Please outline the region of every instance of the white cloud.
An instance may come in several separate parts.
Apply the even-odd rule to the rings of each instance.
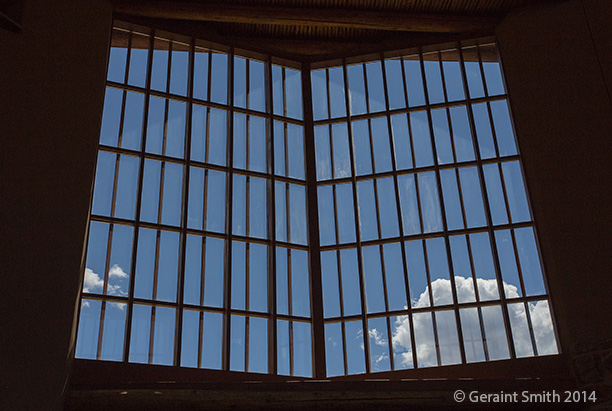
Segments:
[[[83,292],[89,293],[97,290],[102,288],[105,282],[100,278],[98,274],[94,273],[92,269],[86,268],[84,277]]]
[[[557,347],[547,302],[546,300],[528,304],[539,355],[557,353]],[[437,366],[437,355],[433,339],[432,321],[430,315],[413,315],[413,324],[415,336],[419,336],[416,348],[417,360],[420,366]],[[505,326],[497,309],[482,309],[489,351],[491,358],[507,358],[507,349],[505,342]],[[512,304],[508,306],[512,328],[512,335],[518,356],[532,356],[533,352],[530,334],[526,324],[524,304]],[[393,348],[403,367],[413,367],[409,317],[406,315],[397,317],[393,325],[392,342]],[[468,360],[477,361],[484,361],[479,321],[470,321],[467,316],[461,321],[463,336],[477,336],[470,346],[466,348],[466,356],[469,350]],[[452,303],[451,284],[448,279],[438,279],[430,283],[435,305]],[[497,280],[477,278],[477,284],[480,300],[499,300]],[[474,283],[472,279],[456,276],[455,281],[458,301],[474,301]],[[439,343],[441,347],[457,346],[458,340],[456,333],[439,332]],[[414,307],[429,307],[429,286],[413,302]],[[511,298],[519,296],[517,287],[504,282],[505,296]]]
[[[122,279],[128,278],[128,274],[124,272],[122,268],[118,265],[117,264],[113,265],[109,271],[109,277],[111,278],[115,277],[120,278],[124,278]]]
[[[104,286],[104,280],[99,275],[89,268],[85,269],[83,288],[83,292],[88,293],[95,293],[93,292],[101,293]],[[128,276],[119,265],[113,265],[109,271],[109,279],[117,279],[122,280],[127,278]],[[127,292],[123,291],[121,284],[111,284],[110,281],[107,287],[107,293],[110,295],[114,295],[127,296]]]

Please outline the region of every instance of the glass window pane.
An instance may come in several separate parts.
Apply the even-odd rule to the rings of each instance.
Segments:
[[[98,152],[98,158],[96,168],[96,175],[93,198],[92,210],[92,214],[110,216],[111,213],[112,199],[114,183],[115,168],[117,159],[117,155],[102,151]]]
[[[431,104],[439,103],[444,101],[444,92],[442,82],[440,66],[438,52],[434,53],[427,53],[423,55],[423,59],[429,102]]]
[[[336,187],[336,191],[338,234],[338,243],[347,243],[356,241],[355,228],[354,208],[353,203],[353,190],[351,184],[338,184]]]
[[[514,133],[509,111],[507,100],[502,100],[500,101],[494,101],[490,103],[492,117],[500,156],[505,156],[516,155],[517,152]]]
[[[122,108],[123,90],[108,87],[106,88],[100,136],[100,144],[102,145],[117,146],[118,140],[121,112]]]
[[[348,374],[357,374],[365,372],[365,358],[363,346],[364,342],[363,330],[361,321],[349,321],[345,323],[345,336],[346,346],[347,366]]]
[[[200,305],[201,299],[200,293],[201,289],[202,267],[202,253],[204,246],[203,241],[203,237],[191,235],[187,235],[185,251],[184,291],[183,301],[185,304]]]
[[[331,114],[331,118],[343,117],[347,115],[346,110],[345,84],[344,81],[344,72],[342,67],[328,68],[329,82],[330,106]]]
[[[395,369],[403,369],[414,368],[413,350],[411,341],[410,316],[405,315],[403,316],[390,317],[390,320],[392,332],[392,340],[394,364]]]
[[[389,310],[401,310],[407,308],[406,287],[400,242],[383,245],[384,264]]]
[[[225,240],[221,239],[210,237],[206,238],[206,249],[205,274],[204,279],[205,283],[204,292],[204,305],[214,307],[223,307],[224,271]]]
[[[514,229],[521,270],[527,296],[546,294],[542,273],[537,245],[536,244],[533,228],[529,227]]]
[[[441,311],[435,313],[436,324],[439,342],[440,352],[440,361],[441,365],[457,364],[461,363],[461,356],[457,332],[457,326],[455,312],[451,311]]]
[[[136,201],[139,165],[140,159],[136,157],[124,155],[119,155],[119,167],[117,179],[116,194],[114,216],[127,219],[134,219],[136,205]]]
[[[361,314],[361,301],[359,284],[360,283],[356,249],[340,250],[340,266],[342,282],[342,290],[345,316]]]
[[[438,365],[438,361],[434,336],[433,328],[432,313],[414,313],[413,315],[415,344],[416,344],[417,361],[419,367],[429,367]]]
[[[120,47],[119,44],[115,47],[111,47],[108,66],[107,80],[116,82],[123,83],[125,79],[125,75],[127,55],[127,33],[122,32],[117,30],[113,30],[113,46],[117,43],[123,43]]]
[[[151,96],[149,102],[149,107],[146,142],[146,152],[154,154],[162,155],[164,136],[165,110],[166,104],[166,100],[162,98]]]
[[[529,304],[530,315],[531,319],[538,352],[538,355],[549,355],[558,353],[558,349],[556,341],[555,333],[553,328],[552,319],[550,314],[548,301],[544,300],[535,303],[531,302]]]
[[[499,298],[499,294],[490,242],[489,239],[489,233],[484,233],[470,234],[469,237],[473,259],[474,269],[477,280],[480,300],[484,301],[489,300],[495,300]]]
[[[340,316],[340,292],[338,278],[337,251],[321,252],[321,270],[322,282],[323,304],[324,317],[327,318]]]
[[[227,115],[226,111],[211,108],[210,111],[209,125],[210,129],[208,162],[215,164],[224,166],[226,163],[226,142],[227,136],[226,132],[227,122]]]
[[[446,164],[454,162],[453,153],[453,148],[451,144],[448,119],[446,112],[446,109],[438,109],[431,111],[437,158],[438,164]]]
[[[290,237],[289,241],[292,243],[306,245],[307,243],[307,227],[306,204],[306,188],[303,186],[292,184],[288,184],[289,192],[289,205],[291,218],[290,219]]]
[[[410,112],[410,123],[412,134],[416,167],[421,167],[433,165],[434,164],[429,125],[426,111]]]
[[[472,109],[475,127],[481,158],[486,159],[496,157],[495,144],[493,138],[487,105],[486,103],[480,103],[478,104],[473,104]]]
[[[468,228],[485,226],[487,222],[485,212],[477,168],[475,167],[459,168],[459,174],[461,185],[461,189],[467,223]]]
[[[182,204],[183,166],[179,164],[171,163],[168,162],[163,164],[163,177],[164,181],[163,194],[161,222],[163,224],[178,226],[181,224]]]
[[[104,276],[106,269],[107,249],[109,230],[109,224],[92,221],[90,225],[88,242],[87,247],[87,253],[86,268],[84,274],[83,287],[82,291],[88,293],[103,294]]]
[[[311,71],[312,99],[318,103],[313,105],[313,116],[315,121],[328,118],[328,109],[326,75],[326,70],[322,69],[323,70],[315,70]]]
[[[497,61],[498,55],[495,45],[491,44],[489,45],[479,46],[481,56],[483,62],[482,64],[487,87],[488,95],[492,96],[504,94],[504,86],[502,78],[501,68],[499,62]]]
[[[187,77],[189,60],[189,46],[182,44],[173,42],[172,47],[171,76],[170,79],[170,93],[186,96],[187,95],[188,81]]]
[[[344,349],[341,324],[339,323],[327,323],[325,326],[325,346],[326,368],[326,376],[329,377],[341,375],[345,375],[344,368],[344,358],[343,351]]]
[[[423,226],[424,232],[433,232],[442,231],[443,227],[436,178],[434,172],[423,173],[417,174],[418,188],[420,195],[420,201],[423,220]]]
[[[376,180],[379,209],[381,232],[381,238],[395,237],[399,235],[399,230],[397,212],[397,206],[394,180],[392,177],[388,177]]]
[[[379,246],[372,246],[362,248],[363,258],[363,266],[365,281],[366,300],[367,312],[369,313],[380,312],[385,312],[385,297],[384,293],[380,250]]]
[[[522,296],[521,288],[517,266],[514,253],[514,246],[510,231],[508,230],[501,231],[496,231],[495,234],[496,244],[501,271],[503,282],[504,280],[504,290],[507,298]]]
[[[179,247],[179,233],[166,231],[161,231],[159,243],[159,258],[157,278],[157,300],[163,301],[176,302]]]
[[[308,252],[301,250],[291,250],[291,262],[292,266],[291,273],[292,295],[292,313],[297,316],[310,317],[310,282],[309,275]]]
[[[96,359],[100,324],[101,301],[83,299],[81,303],[81,309],[79,318],[78,333],[75,357],[77,358],[90,359]]]
[[[453,300],[447,256],[446,254],[445,241],[443,238],[431,238],[426,240],[427,258],[429,268],[432,294],[434,305],[439,305],[452,304]]]
[[[415,179],[414,175],[400,175],[398,178],[398,183],[403,225],[404,235],[408,235],[421,233],[419,214],[419,208],[418,204]]]
[[[162,365],[173,365],[174,347],[175,321],[175,308],[157,307],[153,307],[155,319],[155,324],[153,344],[152,363]]]
[[[253,60],[249,60],[249,108],[259,111],[265,111],[265,102],[264,79],[264,63]]]
[[[144,94],[131,92],[127,91],[126,94],[126,101],[123,127],[122,131],[121,146],[124,148],[135,150],[140,150],[141,145],[141,141],[144,106]]]
[[[457,177],[455,168],[450,170],[440,170],[440,177],[442,188],[445,211],[448,229],[451,230],[462,229],[464,226],[462,209],[457,182]]]
[[[296,119],[302,119],[302,96],[301,71],[285,68],[285,84],[286,90],[287,112],[287,116]],[[316,102],[320,100],[312,100]]]
[[[280,375],[291,375],[290,352],[291,351],[290,344],[290,340],[289,321],[277,320],[277,372]]]
[[[309,323],[293,322],[293,333],[294,355],[293,359],[294,363],[294,376],[312,377],[313,372],[312,367],[312,346],[311,327]]]
[[[250,244],[249,251],[249,303],[247,308],[249,311],[268,312],[268,298],[267,294],[268,286],[268,272],[267,255],[268,247],[260,244]]]
[[[268,347],[267,334],[268,320],[264,318],[250,317],[249,319],[249,338],[248,342],[249,356],[248,371],[258,373],[268,373],[267,360]]]
[[[462,49],[465,70],[467,78],[469,92],[471,98],[477,98],[484,97],[484,90],[478,57],[477,46],[467,47]]]
[[[480,325],[479,312],[477,308],[467,308],[459,310],[463,337],[463,343],[466,356],[466,360],[468,363],[485,361],[484,347]]]
[[[385,63],[386,85],[389,98],[389,106],[390,110],[406,107],[406,102],[403,83],[401,61],[398,59],[387,59]]]
[[[288,249],[277,247],[276,250],[276,310],[278,314],[289,315],[289,275],[288,271],[289,267],[288,262]]]
[[[523,182],[523,178],[519,162],[518,161],[502,163],[502,171],[507,194],[512,222],[515,223],[527,221],[531,220],[530,212],[525,189]]]
[[[245,334],[245,317],[236,315],[231,316],[230,336],[231,340],[230,345],[230,371],[245,371],[245,352],[246,347]]]
[[[247,244],[242,242],[234,241],[232,244],[232,255],[231,278],[231,308],[242,310],[246,310],[246,278],[247,256]]]
[[[471,161],[475,159],[474,150],[471,131],[468,119],[466,106],[458,106],[449,108],[453,138],[457,160],[458,162]]]
[[[121,225],[115,225],[111,227],[113,231],[110,259],[108,271],[108,283],[106,292],[110,295],[116,295],[124,297],[128,297],[129,285],[129,278],[131,274],[132,247],[133,241],[133,227]]]
[[[208,100],[208,86],[209,54],[207,50],[197,47],[195,48],[194,63],[194,74],[193,97],[197,99],[204,100]]]
[[[505,199],[502,187],[498,164],[488,164],[483,166],[483,172],[491,216],[493,225],[508,224],[508,216],[505,203]]]
[[[358,175],[372,174],[373,161],[370,142],[370,137],[368,121],[366,119],[361,121],[352,122],[354,153],[354,157],[356,173]]]
[[[413,107],[425,105],[425,96],[423,86],[423,81],[419,56],[409,56],[403,58],[406,85],[407,89],[409,106]]]
[[[472,271],[466,238],[463,234],[459,236],[451,236],[450,238],[451,258],[457,295],[457,299],[459,303],[472,302],[476,301],[474,285],[474,281],[472,277]]]
[[[329,126],[318,126],[314,127],[315,139],[317,180],[332,179],[331,152],[329,130]]]
[[[357,115],[366,113],[367,109],[365,93],[364,72],[364,67],[360,64],[347,66],[348,85],[349,91],[351,115]]]
[[[153,51],[153,57],[151,77],[151,89],[165,92],[167,88],[168,63],[169,49],[170,42],[166,40],[155,37]]]
[[[299,179],[304,180],[305,178],[304,135],[302,126],[299,126],[291,124],[287,124],[287,130],[288,170],[288,176]]]
[[[387,322],[386,318],[368,319],[368,329],[370,353],[370,359],[369,357],[370,367],[372,372],[385,371],[389,371],[391,367],[389,355],[389,340],[387,330]]]
[[[225,104],[227,103],[227,81],[228,61],[228,57],[226,54],[213,52],[211,55],[212,64],[211,71],[211,101],[218,103]]]
[[[247,59],[242,58],[238,57],[234,57],[234,100],[233,102],[234,106],[238,107],[247,108],[247,103]]]
[[[373,151],[375,162],[375,170],[377,173],[389,171],[392,169],[391,155],[391,151],[389,137],[389,132],[387,119],[384,117],[379,117],[371,120],[371,124],[373,147]]]
[[[151,324],[151,316],[152,306],[133,304],[130,345],[129,362],[149,364],[149,355]]]
[[[185,310],[183,312],[182,334],[181,343],[181,366],[194,368],[198,366],[198,355],[199,333],[199,319],[200,315],[197,311]]]
[[[407,116],[401,114],[391,116],[392,133],[395,152],[394,153],[397,171],[398,170],[408,169],[413,167],[412,158],[412,151],[408,126]]]
[[[382,63],[378,61],[365,64],[367,78],[367,82],[369,109],[370,112],[377,112],[385,110],[386,105],[385,100],[382,71]]]
[[[448,101],[453,101],[462,100],[465,98],[460,64],[459,59],[458,51],[454,49],[455,50],[448,50],[441,53],[445,84]]]
[[[218,313],[205,312],[203,320],[202,347],[202,361],[201,359],[202,368],[217,369],[222,369],[222,343],[223,315]]]
[[[332,136],[333,158],[334,165],[333,174],[333,178],[340,178],[352,176],[351,170],[351,166],[349,152],[349,145],[347,125],[344,123],[332,125]]]
[[[135,273],[134,298],[152,299],[153,291],[153,285],[156,261],[158,231],[152,229],[140,228],[139,231],[136,268]]]
[[[421,240],[414,241],[409,241],[405,242],[405,249],[408,275],[411,297],[411,303],[412,307],[425,307],[430,306],[429,289],[423,249],[423,245]]]
[[[333,186],[319,186],[317,195],[319,218],[320,242],[322,246],[328,245],[336,243],[333,195]],[[277,228],[279,223],[279,218],[277,212]],[[277,239],[281,239],[278,236],[277,234]],[[277,211],[278,209],[278,203],[277,205]]]
[[[510,321],[513,340],[515,350],[517,358],[525,357],[529,357],[534,355],[533,349],[526,316],[525,305],[521,303],[519,304],[509,304],[508,307]]]
[[[510,357],[505,327],[500,306],[486,306],[482,308],[482,316],[484,324],[486,337],[486,342],[490,360],[506,359]]]
[[[186,107],[186,103],[171,100],[169,101],[168,110],[167,128],[165,154],[172,157],[183,158],[184,156],[185,135]]]
[[[360,228],[361,240],[366,241],[379,238],[377,219],[377,212],[374,191],[374,185],[373,180],[366,180],[357,183]],[[342,208],[339,207],[338,211],[342,212]]]

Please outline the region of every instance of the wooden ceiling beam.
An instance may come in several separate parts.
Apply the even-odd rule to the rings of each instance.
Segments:
[[[336,9],[285,7],[260,7],[202,3],[131,0],[113,0],[115,13],[142,17],[233,23],[268,24],[273,25],[333,27],[353,28],[392,31],[453,33],[492,31],[500,20],[500,17],[468,16],[441,14],[428,14],[393,11],[379,11]]]

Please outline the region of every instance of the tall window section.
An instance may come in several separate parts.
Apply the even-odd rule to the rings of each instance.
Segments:
[[[274,62],[271,56],[253,55],[159,32],[114,28],[86,257],[76,356],[83,358],[298,376],[334,376],[552,354],[557,349],[536,242],[495,45],[456,46],[433,51],[415,50],[399,57],[382,57],[363,63],[321,64],[302,78],[302,71]],[[309,255],[313,235],[320,244],[320,255]],[[307,220],[308,210],[318,216],[318,233]],[[307,187],[316,191],[317,202],[307,199]],[[312,165],[306,167],[308,151],[314,153]]]

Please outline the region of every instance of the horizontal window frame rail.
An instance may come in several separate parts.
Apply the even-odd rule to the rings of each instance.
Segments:
[[[194,97],[192,98],[167,92],[130,85],[108,80],[105,87],[126,91],[134,92],[151,96],[205,107],[218,109],[228,112],[230,111],[230,105],[211,101],[203,100]],[[231,108],[234,113],[237,113],[267,119],[270,117],[275,121],[301,126],[305,125],[303,120],[283,116],[276,114],[271,115],[265,112],[246,108],[233,106]]]
[[[363,241],[361,243],[361,247],[375,246],[403,242],[407,241],[424,240],[435,238],[442,238],[448,236],[466,235],[475,234],[487,233],[488,231],[486,226],[475,227],[443,231],[437,231],[433,232],[391,237],[387,238]],[[492,226],[493,231],[512,230],[517,229],[534,227],[533,222],[522,222],[518,223],[510,223]],[[354,249],[358,246],[356,242],[345,243],[320,246],[322,252],[342,250],[350,249]]]
[[[415,112],[465,106],[468,104],[475,104],[508,100],[508,94],[500,94],[491,97],[487,96],[478,98],[464,99],[453,101],[447,101],[439,103],[428,104],[395,109],[384,110],[350,116],[350,122],[403,114],[407,114]],[[313,122],[315,127],[325,125],[329,125],[348,122],[349,118],[345,116],[326,119],[320,119]]]
[[[363,174],[355,176],[356,181],[365,181],[379,179],[388,177],[408,175],[415,175],[420,173],[431,172],[438,170],[452,170],[471,167],[476,167],[480,164],[484,165],[493,164],[499,164],[516,161],[520,161],[520,155],[509,155],[509,156],[489,158],[480,161],[472,160],[459,163],[451,163],[427,166],[415,167],[402,170]],[[325,186],[349,183],[352,182],[353,176],[320,180],[316,181],[318,186]]]
[[[360,320],[364,316],[369,319],[378,318],[383,318],[401,316],[406,316],[417,313],[431,313],[445,311],[449,311],[453,312],[457,309],[480,308],[488,306],[498,306],[502,304],[500,298],[492,300],[487,300],[453,303],[441,305],[418,307],[412,307],[401,310],[391,310],[383,312],[376,312],[361,314],[357,314],[346,316],[340,316],[323,318],[325,323],[336,323],[349,321]],[[535,295],[533,296],[505,298],[506,304],[519,304],[542,301],[549,301],[549,296],[543,295]]]
[[[195,160],[186,160],[181,158],[145,152],[144,159],[156,160],[160,162],[169,163],[203,169],[235,174],[250,177],[256,177],[264,179],[269,179],[273,178],[277,181],[306,187],[306,181],[291,177],[239,168],[234,168],[211,163],[207,163]],[[106,152],[113,154],[123,155],[141,158],[141,151],[119,147],[104,145],[99,145],[99,151]]]

